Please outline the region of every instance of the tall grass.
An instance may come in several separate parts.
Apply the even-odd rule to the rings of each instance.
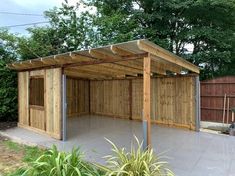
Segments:
[[[116,145],[109,140],[107,138],[108,142],[112,145],[112,148],[113,154],[105,157],[107,160],[107,167],[102,167],[106,172],[106,176],[172,176],[174,175],[171,170],[167,168],[167,162],[161,161],[160,160],[154,153],[152,149],[148,149],[143,151],[142,147],[144,143],[140,143],[138,139],[135,137],[137,144],[137,148],[135,148],[132,144],[131,151],[127,153],[126,149],[122,148],[119,149]]]
[[[40,157],[34,162],[32,162],[29,169],[23,174],[24,176],[28,175],[33,176],[100,176],[100,172],[95,168],[90,166],[87,162],[83,161],[81,152],[77,149],[73,149],[71,153],[59,152],[55,146],[54,145],[52,149],[47,151]]]
[[[168,168],[168,163],[163,161],[158,157],[155,154],[152,149],[142,150],[143,144],[144,143],[140,143],[138,139],[135,136],[137,146],[132,145],[129,152],[124,148],[118,148],[114,143],[107,139],[107,140],[112,146],[112,154],[105,157],[107,164],[106,166],[85,162],[83,159],[83,155],[79,149],[73,149],[71,153],[61,152],[54,146],[49,150],[44,151],[43,154],[34,161],[32,161],[30,157],[23,159],[27,162],[30,162],[28,166],[26,171],[24,171],[25,167],[18,170],[14,173],[10,175],[15,176],[21,175],[26,176],[175,176]],[[37,156],[36,148],[29,151],[28,155],[31,155],[34,159],[33,155]],[[12,147],[15,148],[15,146]]]

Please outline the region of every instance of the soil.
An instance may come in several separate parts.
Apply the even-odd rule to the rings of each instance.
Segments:
[[[17,122],[0,122],[0,130],[6,130],[10,128],[16,127],[17,126]]]
[[[23,151],[15,151],[8,148],[4,142],[5,141],[9,140],[8,138],[1,136],[0,137],[0,176],[6,174],[6,173],[10,173],[21,167],[25,165],[26,164],[22,162],[22,157],[23,159],[24,155]]]

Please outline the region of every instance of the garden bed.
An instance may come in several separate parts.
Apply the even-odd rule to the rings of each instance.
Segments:
[[[17,122],[15,121],[11,122],[0,122],[0,130],[6,130],[17,126]]]

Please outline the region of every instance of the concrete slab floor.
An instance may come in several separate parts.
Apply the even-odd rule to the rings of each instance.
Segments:
[[[165,153],[162,155],[167,156],[166,160],[170,163],[170,167],[176,175],[181,176],[235,176],[235,137],[229,136],[212,134],[201,132],[197,132],[160,126],[152,125],[152,141],[154,150],[158,154]],[[142,124],[141,122],[98,116],[85,116],[77,118],[70,118],[68,122],[68,140],[65,142],[56,140],[47,136],[39,134],[20,128],[14,128],[1,132],[11,137],[16,140],[20,140],[31,143],[47,147],[51,147],[53,144],[57,145],[60,150],[69,151],[74,147],[81,147],[81,150],[85,152],[86,159],[104,164],[105,162],[102,157],[111,153],[110,148],[110,144],[103,138],[108,138],[120,147],[130,148],[132,142],[134,142],[134,134],[140,139],[142,139]]]

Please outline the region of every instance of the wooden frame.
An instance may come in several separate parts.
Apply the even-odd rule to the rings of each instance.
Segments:
[[[130,68],[134,69],[138,69],[142,70],[143,68],[141,64],[137,59],[142,59],[147,56],[152,58],[152,66],[151,70],[155,73],[165,75],[167,70],[180,74],[182,69],[185,69],[198,74],[199,72],[199,68],[183,59],[167,51],[151,42],[147,40],[137,40],[118,44],[101,47],[87,50],[70,52],[52,56],[30,60],[28,61],[16,62],[8,65],[9,68],[21,71],[40,69],[45,68],[43,69],[62,67],[68,68],[87,65],[105,64],[110,63],[109,68],[112,68],[114,64],[117,68],[121,66],[124,67],[127,72]],[[134,62],[126,62],[131,60]]]
[[[138,109],[141,105],[141,112],[143,109],[143,120],[147,122],[147,146],[151,148],[151,123],[167,124],[171,126],[180,126],[198,130],[199,127],[194,125],[199,123],[199,112],[193,113],[200,105],[199,100],[195,103],[194,98],[199,96],[192,93],[199,93],[195,89],[198,84],[192,81],[192,77],[197,77],[199,73],[198,67],[181,58],[146,40],[136,40],[132,41],[100,47],[87,50],[70,52],[57,55],[9,64],[9,68],[19,71],[19,89],[28,92],[27,83],[25,85],[21,82],[31,76],[43,75],[45,82],[45,93],[44,97],[45,101],[45,108],[33,106],[24,101],[19,101],[20,126],[30,126],[30,121],[29,117],[31,112],[23,112],[27,109],[33,108],[44,112],[45,122],[44,128],[36,126],[33,128],[42,128],[38,130],[43,131],[51,136],[65,140],[66,136],[65,129],[66,131],[66,93],[67,85],[64,79],[67,77],[74,77],[88,82],[88,113],[107,115],[114,117],[126,118],[130,120],[136,120],[136,113],[140,111],[132,108],[136,105],[135,96],[142,96],[138,100]],[[169,117],[174,113],[183,114],[189,116],[193,116],[185,123],[181,123],[171,120],[159,120],[158,114],[165,114]],[[98,104],[108,104],[108,106],[103,106],[101,110],[94,109],[94,94],[98,94],[93,87],[96,83],[101,86],[100,89],[103,93],[101,96],[102,101]],[[190,112],[177,112],[179,109],[183,111],[183,100],[179,106],[173,99],[168,100],[172,95],[177,96],[181,96],[189,101],[190,108]],[[153,106],[153,104],[160,101],[158,97],[164,97],[168,103],[162,103],[164,107],[167,106],[172,109],[170,115]],[[124,113],[121,113],[114,108],[112,112],[108,110],[112,106],[117,106],[122,103]],[[154,90],[162,85],[170,88],[169,94],[160,90]],[[188,95],[183,97],[181,88],[188,85]],[[113,95],[119,98],[117,101],[112,101],[109,97]],[[28,94],[19,92],[19,99]],[[187,70],[189,74],[181,74],[182,70]],[[169,82],[160,80],[162,79],[167,80],[172,78]],[[177,89],[174,93],[172,89]],[[153,103],[152,97],[155,98]],[[197,116],[196,121],[194,116]]]

